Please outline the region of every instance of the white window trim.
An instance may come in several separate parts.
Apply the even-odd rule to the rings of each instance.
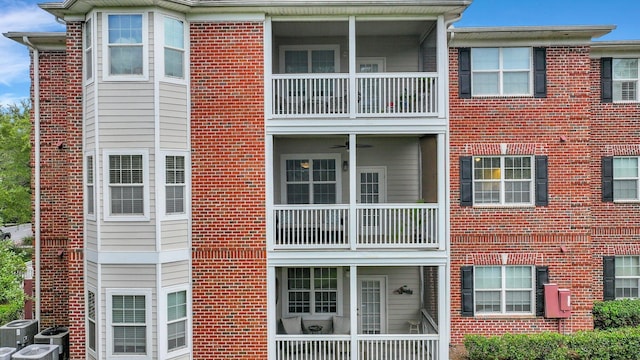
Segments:
[[[535,157],[532,155],[474,155],[472,158],[472,183],[473,205],[475,207],[531,207],[535,206]],[[530,194],[530,202],[524,203],[506,203],[505,200],[506,193],[505,186],[506,182],[504,178],[505,173],[504,169],[505,157],[518,157],[523,158],[527,157],[531,159],[531,178],[529,181],[531,185],[529,190]],[[480,203],[476,202],[476,181],[481,182],[488,182],[490,181],[476,180],[475,175],[475,158],[494,158],[499,156],[500,160],[500,172],[501,176],[500,181],[500,203]]]
[[[191,353],[192,349],[192,315],[192,308],[191,293],[187,284],[167,287],[162,289],[158,305],[161,310],[159,314],[158,340],[160,353],[161,354],[160,358],[165,358],[179,356]],[[168,319],[167,308],[168,304],[167,299],[168,294],[180,291],[186,291],[187,297],[187,306],[186,347],[170,351],[168,349],[167,339],[168,337]]]
[[[330,50],[334,51],[334,59],[335,69],[334,73],[339,73],[341,68],[340,67],[340,45],[336,44],[325,44],[321,45],[284,45],[279,47],[279,72],[284,75],[285,71],[285,51],[294,51],[307,50],[309,53],[314,50]],[[306,73],[311,73],[311,58],[309,55],[308,62],[308,72]]]
[[[103,168],[103,191],[104,199],[103,203],[104,221],[146,221],[150,220],[150,204],[149,181],[149,152],[145,149],[124,149],[120,150],[104,150],[102,158]],[[144,199],[143,210],[143,215],[115,215],[111,214],[111,196],[109,180],[109,155],[142,155],[143,161],[143,195]]]
[[[148,12],[144,11],[137,11],[133,9],[129,11],[113,11],[102,13],[102,73],[103,81],[147,81],[149,78],[149,39]],[[110,69],[109,42],[108,43],[109,35],[108,19],[109,15],[142,15],[142,42],[143,70],[141,75],[110,75]]]
[[[486,47],[489,48],[494,48],[499,50],[499,68],[496,70],[473,70],[473,47],[471,51],[471,86],[472,96],[480,98],[485,97],[529,97],[533,96],[534,80],[533,55],[533,48],[529,47],[521,47],[516,46],[512,47]],[[529,69],[527,70],[529,74],[529,88],[527,93],[515,94],[504,94],[504,72],[523,72],[527,69],[510,69],[506,71],[503,68],[503,48],[529,48]],[[498,72],[498,94],[474,94],[473,77],[474,73],[493,73]]]
[[[91,13],[85,20],[82,29],[83,29],[82,36],[83,61],[82,72],[83,80],[85,85],[93,83],[95,78],[97,60],[96,47],[96,21],[94,16]],[[87,48],[85,40],[86,40],[86,30],[89,26],[91,30],[91,46]],[[86,64],[89,60],[91,63],[91,74],[87,74],[86,68]],[[87,52],[89,49],[91,52],[91,57],[90,60],[87,56]]]
[[[161,170],[156,172],[157,183],[161,185],[157,187],[158,199],[162,199],[162,201],[155,201],[160,211],[161,220],[181,220],[189,218],[190,210],[191,188],[190,190],[191,176],[191,161],[189,151],[173,150],[160,151],[160,167],[157,168]],[[184,156],[185,160],[185,195],[184,213],[177,214],[167,214],[166,209],[166,185],[166,158],[168,156]]]
[[[160,41],[156,41],[154,52],[157,56],[158,62],[157,60],[156,72],[161,80],[165,82],[180,84],[186,84],[189,72],[189,67],[190,63],[189,58],[189,47],[190,49],[188,32],[189,24],[186,19],[175,15],[163,13],[157,13],[154,22],[154,28],[157,29],[155,36]],[[165,38],[164,19],[169,18],[183,22],[183,34],[184,48],[180,49],[169,47],[169,48],[183,51],[183,77],[166,76],[165,71],[165,61],[164,50],[166,46],[164,40]]]
[[[283,285],[281,290],[282,304],[282,311],[283,317],[288,317],[301,316],[307,319],[314,320],[321,320],[334,315],[339,316],[343,316],[343,300],[344,292],[340,290],[343,289],[343,268],[339,266],[309,266],[300,268],[309,268],[312,279],[310,284],[313,288],[313,269],[318,268],[337,268],[337,299],[336,303],[337,309],[337,313],[315,313],[314,309],[315,299],[313,295],[316,289],[310,289],[311,296],[310,297],[310,313],[289,313],[288,290],[288,269],[291,267],[282,267],[282,283]]]
[[[614,156],[613,163],[613,194],[615,203],[636,203],[640,202],[640,157],[636,156]],[[618,159],[623,159],[621,158],[637,159],[638,165],[636,177],[616,177],[615,172],[615,160]],[[616,193],[615,184],[616,180],[635,180],[636,184],[637,197],[634,199],[616,199]]]
[[[640,59],[631,57],[632,58],[617,57],[619,58],[613,58],[612,61],[611,74],[612,88],[616,82],[635,81],[636,85],[636,100],[624,100],[620,99],[616,100],[613,96],[613,87],[612,90],[612,101],[615,103],[635,103],[640,102]],[[638,78],[618,79],[614,78],[615,71],[614,70],[615,60],[638,60]]]
[[[474,315],[481,316],[494,316],[517,315],[535,315],[536,306],[535,299],[536,288],[535,267],[527,265],[481,265],[474,267],[473,288],[473,294],[474,304],[473,302]],[[531,288],[510,289],[510,291],[530,291],[530,297],[531,311],[527,312],[518,312],[506,311],[506,267],[529,267],[531,272]],[[501,288],[488,290],[489,289],[478,290],[476,284],[476,269],[480,267],[500,267],[501,271]],[[500,305],[501,309],[500,312],[486,312],[476,311],[477,292],[490,291],[497,291],[500,290]]]
[[[152,359],[153,352],[152,333],[153,324],[152,313],[152,289],[106,289],[107,305],[106,313],[107,329],[107,335],[106,339],[107,343],[107,357],[109,358],[123,360],[143,360]],[[127,296],[132,295],[141,296],[145,296],[145,308],[146,346],[147,354],[143,355],[123,354],[113,354],[113,318],[112,312],[113,310],[112,297],[115,295],[122,295]]]
[[[97,356],[97,350],[100,349],[99,340],[100,340],[99,331],[100,331],[99,324],[100,315],[99,308],[100,310],[99,302],[98,293],[96,288],[92,286],[87,286],[87,294],[85,307],[87,311],[85,315],[85,327],[87,330],[85,333],[86,337],[85,340],[86,348],[87,352],[95,357]],[[95,350],[90,348],[89,343],[89,324],[91,321],[88,314],[89,304],[88,299],[88,295],[89,291],[93,293],[95,302],[94,306],[95,314],[95,318],[93,322],[95,326]]]
[[[89,213],[89,209],[88,196],[84,195],[84,213],[87,220],[91,220],[95,221],[97,218],[97,211],[98,207],[97,198],[97,184],[96,180],[97,162],[97,157],[94,151],[90,151],[85,153],[84,158],[84,191],[88,192],[89,181],[87,170],[87,166],[88,158],[91,157],[93,162],[93,185],[93,213]]]
[[[614,296],[616,292],[617,293],[618,288],[616,283],[618,279],[635,279],[638,284],[639,292],[638,297],[621,297],[615,296],[616,299],[636,299],[640,298],[640,275],[620,275],[614,274]],[[621,261],[618,259],[620,259],[624,257],[632,257],[639,258],[640,256],[634,255],[619,255],[615,257],[615,261]]]
[[[336,164],[336,204],[342,203],[342,184],[341,155],[338,153],[317,153],[313,154],[282,154],[281,157],[280,171],[281,177],[280,176],[281,194],[281,204],[287,204],[287,192],[286,169],[286,161],[296,159],[322,160],[331,159],[335,160]],[[312,198],[312,194],[310,192],[310,202]],[[314,205],[312,202],[308,205]],[[325,204],[316,204],[319,205],[327,205]]]

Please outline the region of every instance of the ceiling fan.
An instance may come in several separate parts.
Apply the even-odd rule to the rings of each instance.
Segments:
[[[344,148],[349,149],[349,141],[346,141],[345,144],[341,145],[337,144],[330,147],[332,148]],[[358,148],[369,148],[373,146],[374,145],[357,143],[356,146]]]

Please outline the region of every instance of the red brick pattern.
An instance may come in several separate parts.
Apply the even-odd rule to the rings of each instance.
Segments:
[[[191,83],[192,105],[191,134],[192,145],[193,277],[193,359],[267,359],[266,260],[264,146],[263,57],[263,36],[262,23],[191,23]]]
[[[498,97],[463,99],[458,98],[458,78],[457,49],[450,49],[450,91],[451,255],[451,335],[453,343],[460,343],[464,334],[474,333],[478,334],[525,333],[547,330],[568,332],[592,328],[591,309],[593,298],[591,287],[594,269],[591,254],[591,202],[589,130],[591,86],[588,81],[591,69],[588,46],[555,46],[547,48],[547,98],[521,97]],[[541,317],[464,317],[460,315],[460,266],[494,263],[501,264],[501,254],[508,254],[509,263],[549,266],[550,281],[572,290],[573,316],[567,320],[545,319]],[[487,154],[492,150],[500,154],[500,144],[508,144],[506,153],[541,155],[548,155],[549,185],[549,205],[544,207],[494,208],[460,207],[459,202],[459,157],[478,154]],[[566,136],[567,141],[561,141],[560,136]]]

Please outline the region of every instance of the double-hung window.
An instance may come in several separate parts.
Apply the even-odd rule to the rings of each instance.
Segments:
[[[534,310],[534,293],[535,285],[532,266],[476,266],[474,269],[474,297],[475,299],[474,310],[476,314],[511,314],[516,313],[531,314]]]
[[[613,91],[613,101],[623,102],[627,101],[631,102],[635,102],[639,101],[638,87],[639,73],[638,67],[639,63],[638,59],[628,58],[630,59],[612,59],[612,71],[613,79],[612,77]]]
[[[533,169],[531,156],[475,156],[473,163],[473,196],[475,204],[495,204],[502,205],[525,204],[525,205],[532,204],[534,183],[533,185]]]
[[[148,220],[149,207],[148,194],[148,153],[145,151],[128,151],[105,151],[105,180],[106,186],[105,193],[109,195],[109,200],[105,202],[105,218],[108,220]]]
[[[310,45],[308,46],[282,46],[280,49],[280,69],[282,73],[333,73],[338,71],[339,67],[339,45]]]
[[[94,160],[94,155],[86,156],[86,181],[85,179],[86,187],[86,198],[86,212],[88,216],[93,218],[95,215],[95,189],[94,185],[95,183]]]
[[[185,55],[184,32],[184,21],[169,17],[164,17],[164,72],[166,77],[180,78],[180,79],[184,78],[184,72],[185,64],[184,59]]]
[[[92,19],[87,19],[84,25],[84,62],[85,80],[90,81],[93,77],[93,30],[92,26],[93,22]]]
[[[284,200],[286,204],[336,204],[339,192],[340,172],[337,166],[339,159],[333,155],[323,155],[304,156],[288,155],[283,157],[284,179],[283,188]]]
[[[615,298],[639,298],[640,280],[640,256],[619,256],[615,258]]]
[[[638,161],[639,157],[615,157],[613,160],[613,191],[614,201],[622,200],[635,201],[639,200],[639,191],[640,179]]]
[[[87,345],[90,350],[96,352],[96,334],[97,336],[96,327],[96,300],[95,291],[88,290],[87,295]]]
[[[108,65],[107,72],[108,76],[124,76],[139,77],[145,75],[145,52],[144,54],[145,42],[144,36],[145,28],[145,23],[143,14],[107,14],[107,34],[106,38],[108,57]]]
[[[143,359],[149,358],[151,354],[150,331],[150,326],[151,316],[150,311],[151,291],[125,290],[120,291],[113,289],[107,289],[108,341],[108,351],[109,355],[118,355],[123,356],[132,355],[139,356]]]
[[[291,315],[310,314],[308,315],[323,314],[337,314],[340,305],[338,290],[340,286],[340,269],[333,267],[317,267],[315,268],[290,268],[286,269],[285,306],[285,313]]]
[[[169,292],[167,295],[167,350],[170,352],[185,348],[188,346],[187,337],[188,324],[187,323],[188,317],[187,290],[179,290],[181,291]]]
[[[179,155],[167,155],[165,158],[165,199],[166,215],[172,215],[185,214],[186,202],[186,168],[185,163],[186,157]]]
[[[509,47],[505,48],[471,48],[471,83],[473,96],[505,96],[532,95],[532,49],[527,47]]]

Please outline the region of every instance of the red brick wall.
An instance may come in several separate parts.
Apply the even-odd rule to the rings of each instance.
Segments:
[[[453,343],[461,342],[463,335],[473,333],[481,334],[522,333],[561,329],[568,332],[592,328],[591,316],[593,267],[591,255],[590,213],[591,187],[589,136],[590,117],[589,48],[577,47],[547,47],[547,98],[536,99],[532,97],[506,98],[497,97],[464,99],[458,98],[458,49],[450,49],[450,76],[451,248],[451,330]],[[509,254],[508,264],[537,265],[549,266],[550,281],[572,290],[573,315],[566,321],[536,317],[516,318],[507,316],[498,318],[464,317],[460,316],[461,302],[460,267],[465,265],[500,264],[502,253]],[[542,207],[510,208],[492,208],[460,207],[459,156],[484,155],[500,155],[500,143],[506,143],[511,154],[548,155],[549,187],[549,205]],[[561,141],[559,136],[566,136],[567,141]],[[566,247],[566,252],[561,252],[561,246]]]
[[[192,147],[193,291],[194,359],[251,359],[266,358],[267,342],[265,209],[263,67],[263,23],[191,23],[191,93],[192,108],[191,131]]]
[[[593,247],[594,277],[593,285],[594,299],[599,300],[603,299],[602,270],[602,257],[618,255],[640,255],[640,208],[637,203],[617,204],[610,202],[602,202],[601,179],[601,157],[606,156],[640,156],[640,104],[602,103],[600,99],[601,92],[600,75],[600,59],[593,59],[591,63],[591,70],[590,83],[592,91],[592,120],[590,125],[591,133],[590,143],[592,156],[591,161],[591,177],[593,228]]]

